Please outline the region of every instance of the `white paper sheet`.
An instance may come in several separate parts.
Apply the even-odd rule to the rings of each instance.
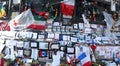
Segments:
[[[53,55],[53,59],[52,66],[59,66],[60,64],[60,53],[57,53],[57,55]]]
[[[71,41],[73,42],[77,42],[77,37],[71,37]]]
[[[52,44],[51,48],[54,49],[59,49],[59,44]]]
[[[37,33],[33,33],[33,35],[32,39],[37,39]]]
[[[32,63],[32,60],[34,59],[26,59],[26,63]]]
[[[18,50],[18,55],[16,56],[20,57],[23,57],[23,50]]]
[[[22,48],[23,46],[23,41],[18,41],[16,44],[18,48]]]
[[[55,33],[55,39],[59,40],[59,33]]]
[[[37,60],[38,56],[38,49],[32,49],[31,59],[32,58],[35,60]]]
[[[21,0],[13,0],[13,4],[20,4]]]
[[[37,43],[35,42],[31,42],[31,47],[37,47]]]
[[[85,31],[85,33],[91,33],[93,31],[89,28],[86,28]]]
[[[13,40],[6,40],[5,45],[8,47],[12,46],[16,46],[17,41]]]
[[[18,36],[21,38],[26,38],[27,36],[26,32],[20,32]]]
[[[63,40],[70,40],[70,36],[68,35],[63,35]]]
[[[68,53],[74,53],[74,48],[72,47],[68,47],[67,50]]]
[[[59,22],[55,22],[54,21],[53,26],[60,26],[60,23]]]
[[[24,42],[24,47],[25,49],[29,49],[30,45],[29,47],[30,43],[29,45],[30,42]]]
[[[48,33],[48,38],[54,38],[54,33]]]
[[[42,38],[46,38],[45,37],[44,35],[38,35],[38,39]]]
[[[93,28],[97,28],[97,24],[91,24],[92,29]]]
[[[32,36],[33,32],[27,32],[27,38],[32,38]]]
[[[5,40],[1,40],[0,38],[0,44],[4,44]]]

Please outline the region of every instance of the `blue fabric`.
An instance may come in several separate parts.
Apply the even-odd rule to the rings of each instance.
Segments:
[[[84,59],[86,57],[86,53],[85,52],[81,54],[80,55],[78,58],[80,60]]]
[[[94,45],[95,43],[93,39],[92,40],[91,44]]]
[[[46,51],[42,51],[43,58],[44,57],[46,57],[47,56],[47,52]]]

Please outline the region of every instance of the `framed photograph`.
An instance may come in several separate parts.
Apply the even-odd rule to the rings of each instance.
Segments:
[[[51,49],[54,50],[59,50],[60,48],[60,44],[54,43],[52,44],[51,45]]]
[[[24,42],[22,41],[17,41],[16,43],[16,47],[19,48],[23,48],[23,46]]]
[[[30,47],[33,48],[37,48],[38,47],[38,43],[36,42],[31,42]]]
[[[23,57],[24,55],[23,54],[23,50],[22,49],[18,49],[17,51],[18,53],[17,57]]]
[[[30,42],[24,42],[24,49],[29,49],[30,47]]]
[[[38,34],[38,39],[44,39],[45,37],[45,35],[44,34],[40,34],[39,36]]]
[[[67,18],[63,18],[63,20],[62,25],[65,26],[71,26],[72,24],[70,20],[72,19]]]
[[[24,49],[23,53],[24,55],[24,57],[29,58],[30,58],[31,54],[31,49],[26,49],[28,50]]]
[[[39,49],[43,49],[48,50],[49,44],[48,42],[39,42]]]
[[[74,54],[75,52],[75,48],[73,47],[67,47],[67,53],[70,54]]]
[[[78,24],[73,24],[73,28],[76,29],[78,29]]]
[[[47,50],[39,50],[39,54],[38,52],[39,56],[40,57],[48,57],[48,53]]]

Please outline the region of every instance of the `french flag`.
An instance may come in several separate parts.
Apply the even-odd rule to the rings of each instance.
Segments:
[[[79,59],[82,65],[83,66],[92,66],[90,59],[86,54],[85,52],[84,52],[80,54],[78,58],[78,61]]]
[[[68,54],[66,57],[66,62],[69,66],[71,62],[70,56]]]
[[[39,54],[40,57],[47,57],[47,51],[40,51]]]
[[[62,9],[62,13],[64,18],[72,18],[72,16],[74,12],[74,10],[75,0],[64,0],[61,5]]]
[[[92,39],[90,46],[92,50],[95,50],[97,47],[95,44],[94,40]]]

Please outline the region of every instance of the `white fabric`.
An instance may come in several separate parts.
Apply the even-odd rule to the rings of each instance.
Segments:
[[[88,62],[90,62],[90,59],[87,55],[85,58],[81,60],[81,64],[83,65],[87,63]]]
[[[15,19],[10,20],[9,24],[10,26],[10,30],[12,31],[17,30],[21,30],[25,28],[31,24],[34,23],[34,18],[30,9],[27,10],[23,12],[19,15],[14,18]],[[14,23],[18,24],[15,26]]]
[[[85,24],[89,24],[89,23],[84,14],[82,14],[82,17]]]
[[[64,0],[63,2],[68,5],[73,5],[74,6],[75,5],[75,1],[73,0]]]
[[[56,52],[58,53],[55,55],[53,55],[53,59],[52,66],[59,66],[60,64],[60,52]]]
[[[116,4],[115,0],[111,0],[111,11],[116,11]]]

